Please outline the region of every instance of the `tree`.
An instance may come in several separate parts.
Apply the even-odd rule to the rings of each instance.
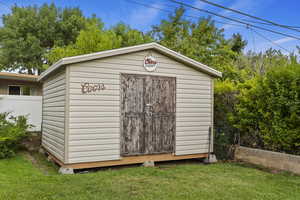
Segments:
[[[88,22],[85,30],[81,30],[74,44],[70,44],[66,46],[61,47],[56,45],[46,56],[50,65],[62,58],[66,57],[79,55],[102,51],[121,47],[121,37],[117,36],[117,34],[110,30],[103,30],[103,26],[99,26],[99,22],[95,21]]]
[[[244,79],[249,79],[253,78],[257,76],[263,76],[269,71],[273,68],[277,66],[285,67],[290,65],[291,64],[297,64],[297,56],[293,54],[288,55],[284,55],[280,50],[276,50],[271,48],[263,52],[258,53],[250,51],[245,54],[241,54],[234,62],[234,65],[237,66],[238,70],[242,72],[244,72],[239,76],[245,76],[241,78]]]
[[[103,26],[98,26],[99,22],[95,21],[89,21],[86,26],[87,28],[81,31],[77,38],[75,43],[63,47],[57,46],[47,54],[47,58],[50,64],[55,62],[64,57],[73,56],[90,53],[117,48],[135,45],[153,41],[149,35],[145,35],[141,32],[134,29],[132,29],[124,24],[120,23],[110,29],[106,30],[103,29]]]
[[[237,77],[237,70],[233,64],[233,60],[239,55],[236,52],[232,50],[231,39],[227,40],[224,37],[223,30],[216,27],[213,20],[210,18],[200,18],[196,23],[183,18],[185,12],[184,8],[177,8],[174,14],[169,15],[168,20],[162,20],[159,25],[153,27],[151,34],[159,43],[171,49],[205,64],[224,72],[224,80],[229,76],[233,77]]]
[[[231,49],[235,52],[240,53],[238,54],[242,53],[243,49],[246,47],[247,43],[247,41],[242,39],[242,37],[238,32],[237,34],[233,34],[231,39],[230,40]]]
[[[190,35],[189,33],[191,26],[191,22],[183,18],[184,12],[185,12],[184,8],[180,7],[182,8],[176,9],[174,14],[169,15],[169,18],[166,20],[161,20],[160,24],[152,27],[151,35],[162,45],[179,52],[184,53],[184,44],[188,44],[186,42]]]
[[[0,55],[0,69],[11,70],[17,70],[21,73],[27,73],[32,74],[37,71],[40,72],[44,70],[43,66],[47,61],[44,56],[44,55],[52,49],[54,45],[61,46],[70,44],[75,41],[79,33],[85,26],[87,20],[78,8],[63,8],[65,9],[58,8],[53,4],[49,5],[45,4],[40,7],[36,6],[20,7],[16,5],[12,7],[12,13],[3,16],[3,27],[0,28],[0,44],[1,48]]]
[[[130,26],[126,25],[123,23],[118,23],[118,24],[112,27],[111,31],[113,31],[117,36],[121,38],[121,47],[131,46],[145,43],[153,41],[152,37],[148,34],[144,34],[144,33],[135,29],[130,28]]]

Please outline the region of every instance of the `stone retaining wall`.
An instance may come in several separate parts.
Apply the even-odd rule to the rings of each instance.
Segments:
[[[236,148],[235,155],[235,159],[254,164],[261,165],[268,168],[271,168],[279,170],[289,171],[296,174],[300,174],[300,156],[293,155],[289,154],[275,152],[257,149],[240,146]]]

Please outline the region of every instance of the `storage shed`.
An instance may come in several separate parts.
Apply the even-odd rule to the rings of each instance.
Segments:
[[[47,69],[39,78],[43,83],[42,147],[63,167],[75,169],[141,163],[148,161],[160,161],[207,157],[213,151],[211,130],[213,130],[213,79],[222,75],[220,72],[160,45],[156,43],[145,44],[62,59]]]

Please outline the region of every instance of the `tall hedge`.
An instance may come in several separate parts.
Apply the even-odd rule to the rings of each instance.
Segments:
[[[238,98],[239,102],[235,107],[236,112],[233,118],[234,126],[239,129],[242,134],[242,143],[246,145],[254,146],[276,151],[298,154],[300,154],[300,65],[294,64],[287,67],[275,67],[263,76],[252,79],[242,84]]]

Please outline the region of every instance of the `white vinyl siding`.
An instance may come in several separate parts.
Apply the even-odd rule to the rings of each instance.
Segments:
[[[184,155],[208,152],[208,132],[209,126],[212,126],[212,114],[211,77],[205,74],[154,51],[150,52],[157,58],[158,66],[155,72],[147,72],[143,66],[143,59],[150,51],[141,51],[139,52],[121,55],[69,65],[70,74],[69,103],[69,136],[68,151],[69,163],[100,161],[120,159],[120,77],[121,73],[156,75],[161,76],[176,77],[176,155]],[[81,94],[81,84],[86,82],[91,83],[101,83],[105,84],[106,89],[93,93]]]
[[[64,161],[65,151],[65,105],[66,83],[66,76],[65,72],[60,72],[45,81],[43,85],[43,100],[42,123],[42,143],[43,147],[47,149],[50,153],[62,161]]]

